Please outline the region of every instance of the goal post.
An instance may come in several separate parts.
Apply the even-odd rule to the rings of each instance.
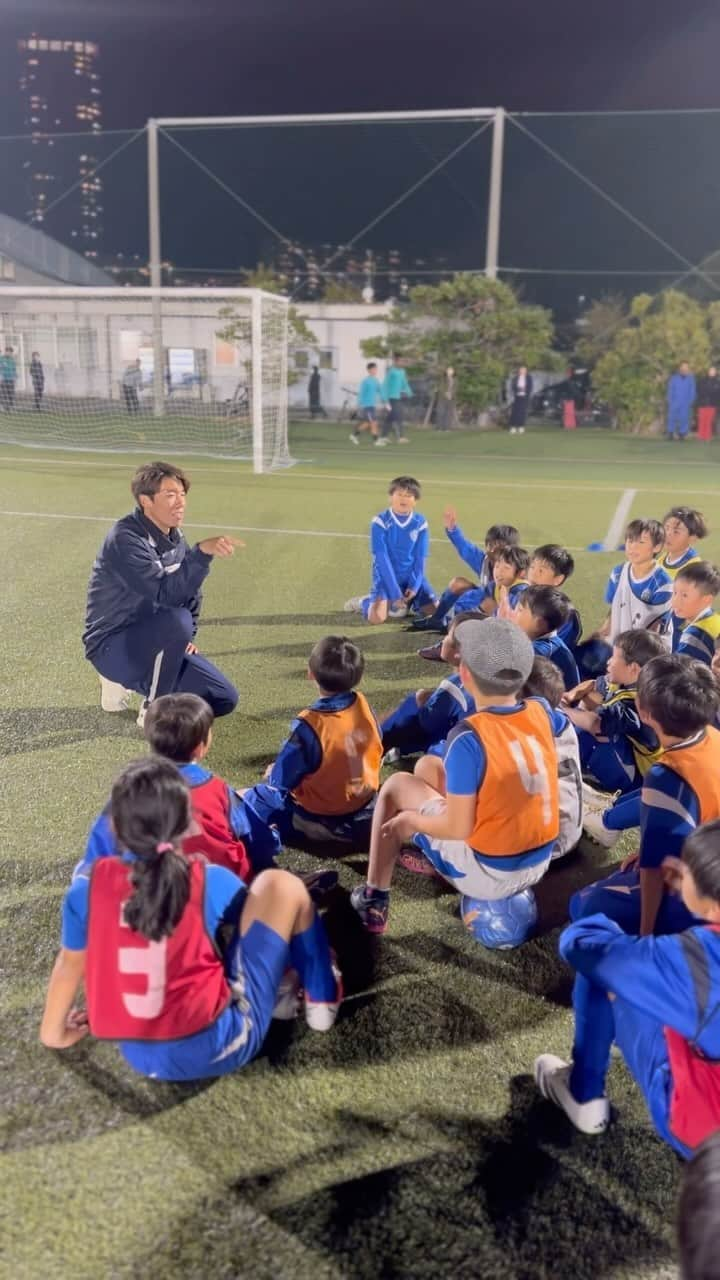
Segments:
[[[0,441],[49,448],[110,451],[175,452],[250,461],[258,474],[290,465],[287,431],[287,379],[288,299],[256,289],[94,288],[0,286]]]

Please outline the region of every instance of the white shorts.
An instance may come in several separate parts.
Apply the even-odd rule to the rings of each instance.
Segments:
[[[498,900],[510,897],[538,883],[545,873],[550,863],[550,855],[540,863],[525,868],[514,868],[504,871],[481,861],[479,855],[464,840],[442,839],[415,832],[413,842],[424,854],[438,873],[460,893],[484,900]],[[422,815],[437,815],[445,810],[447,804],[443,798],[429,800],[419,810]]]

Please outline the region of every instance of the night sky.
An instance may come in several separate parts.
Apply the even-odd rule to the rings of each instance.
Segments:
[[[715,0],[633,0],[553,0],[541,5],[522,0],[383,0],[122,0],[0,0],[0,133],[20,132],[15,40],[35,29],[47,37],[97,39],[101,45],[104,129],[136,129],[150,116],[394,110],[503,104],[512,111],[578,111],[720,107],[720,7]],[[346,241],[411,181],[470,134],[468,127],[424,128],[406,134],[395,129],[348,144],[347,138],[303,139],[184,135],[179,139],[291,239]],[[616,121],[530,119],[524,123],[694,262],[720,247],[720,115]],[[505,265],[681,271],[680,263],[600,202],[519,132],[509,128],[501,260]],[[390,221],[357,243],[429,256],[450,250],[453,266],[482,266],[488,151],[487,135],[469,144],[448,169]],[[274,240],[166,143],[162,154],[166,216],[163,251],[182,266],[234,267],[271,250]],[[139,148],[106,174],[106,248],[144,251],[144,172]],[[582,277],[571,290],[600,292],[614,282]],[[533,297],[547,286],[523,279]],[[639,278],[620,282],[631,289],[643,287]]]

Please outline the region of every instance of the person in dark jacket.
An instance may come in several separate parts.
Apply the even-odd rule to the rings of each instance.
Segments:
[[[237,704],[239,694],[225,676],[198,652],[193,642],[199,620],[202,584],[210,570],[214,556],[229,557],[242,542],[227,535],[205,539],[189,548],[181,529],[190,482],[180,468],[166,462],[153,462],[139,467],[130,486],[138,507],[115,523],[107,535],[94,562],[89,583],[83,642],[86,656],[100,676],[102,689],[101,706],[108,712],[126,711],[131,690],[144,697],[137,722],[142,725],[147,707],[156,697],[173,692],[195,693],[206,700],[217,717],[231,712]]]
[[[510,416],[510,434],[524,433],[525,426],[533,391],[533,380],[526,366],[521,365],[512,380],[512,400]]]
[[[38,351],[32,353],[29,371],[31,381],[33,389],[34,401],[34,406],[37,412],[41,410],[45,381],[44,370]]]
[[[312,370],[308,385],[309,408],[311,417],[313,419],[318,416],[325,418],[327,415],[321,403],[321,381],[319,369],[316,364]]]
[[[696,391],[697,405],[697,433],[699,439],[708,440],[713,439],[715,420],[717,411],[720,406],[720,380],[715,366],[710,366],[707,375],[698,378]]]

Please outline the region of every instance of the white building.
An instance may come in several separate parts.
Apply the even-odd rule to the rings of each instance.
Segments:
[[[367,357],[363,355],[360,344],[365,339],[386,336],[392,308],[392,304],[369,304],[363,303],[341,304],[306,303],[297,305],[297,310],[317,339],[317,348],[295,348],[290,355],[290,368],[295,379],[289,387],[290,405],[307,406],[308,397],[307,384],[313,365],[318,365],[321,379],[321,404],[329,413],[340,408],[346,400],[353,399],[366,372]]]

